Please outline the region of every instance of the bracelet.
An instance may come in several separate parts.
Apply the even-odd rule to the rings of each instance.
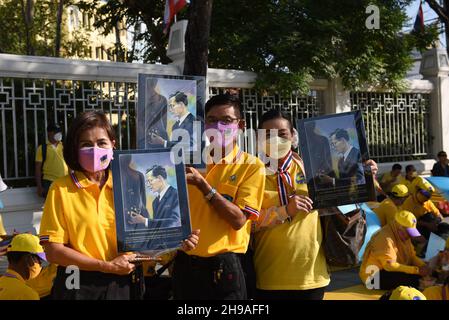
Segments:
[[[209,201],[211,201],[211,200],[215,195],[217,193],[216,189],[212,187],[212,188],[206,196],[205,194],[205,198]]]

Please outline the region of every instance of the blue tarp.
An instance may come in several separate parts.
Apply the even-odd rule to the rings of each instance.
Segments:
[[[449,200],[449,177],[435,177],[431,176],[433,177],[428,177],[426,178],[442,195],[446,200]]]
[[[377,216],[374,211],[372,211],[366,203],[362,203],[360,206],[365,212],[366,214],[367,230],[364,243],[359,253],[359,259],[361,260],[363,256],[366,246],[369,241],[374,233],[378,231],[381,227],[380,222]],[[358,207],[354,204],[349,205],[339,206],[338,209],[344,214],[353,211]]]

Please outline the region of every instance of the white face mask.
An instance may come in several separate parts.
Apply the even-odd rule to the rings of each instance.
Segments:
[[[290,140],[276,136],[275,136],[265,141],[264,152],[271,158],[276,160],[281,159],[286,156],[291,149],[292,142]]]
[[[54,140],[59,142],[62,141],[62,133],[55,133],[53,139],[54,137]]]

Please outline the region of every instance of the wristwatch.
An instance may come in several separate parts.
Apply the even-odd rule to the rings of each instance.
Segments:
[[[204,196],[206,197],[205,198],[209,201],[214,197],[217,192],[215,188],[212,187],[208,194]]]

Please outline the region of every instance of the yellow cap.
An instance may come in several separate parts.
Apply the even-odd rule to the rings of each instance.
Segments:
[[[409,211],[403,210],[396,213],[395,218],[396,222],[398,223],[406,229],[408,233],[411,237],[417,237],[422,236],[416,228],[417,220],[413,213]]]
[[[391,191],[392,195],[399,198],[407,197],[408,195],[408,191],[409,191],[407,187],[403,184],[398,184],[394,186]]]
[[[46,261],[46,258],[43,247],[40,245],[38,237],[27,233],[19,234],[14,236],[9,247],[7,248],[7,252],[25,252],[38,255],[41,259]]]
[[[393,290],[389,300],[427,300],[425,296],[418,290],[414,288],[405,286],[400,286]]]

